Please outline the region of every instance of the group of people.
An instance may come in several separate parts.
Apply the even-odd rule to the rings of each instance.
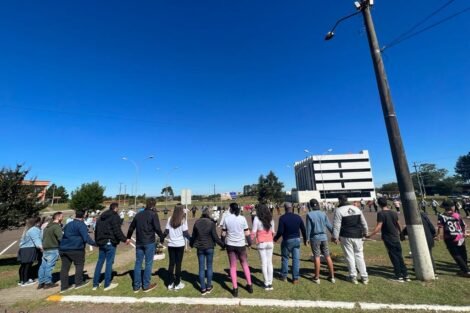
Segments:
[[[180,290],[186,286],[180,278],[186,244],[196,248],[199,266],[199,282],[201,294],[206,295],[213,290],[213,262],[216,244],[227,252],[233,297],[238,297],[238,286],[237,267],[240,262],[246,281],[246,290],[253,294],[253,284],[246,250],[255,243],[260,258],[265,290],[273,290],[273,251],[275,243],[282,238],[280,280],[288,281],[289,258],[292,258],[292,284],[298,284],[300,277],[300,254],[302,243],[311,247],[315,267],[313,281],[320,285],[320,274],[321,256],[325,259],[329,271],[328,280],[335,284],[334,264],[329,251],[327,232],[331,233],[331,242],[341,245],[348,268],[349,280],[354,284],[369,284],[369,279],[363,249],[364,240],[380,232],[394,269],[394,281],[405,282],[410,280],[404,260],[400,241],[408,232],[400,226],[397,212],[391,210],[385,197],[377,199],[377,204],[382,210],[377,213],[377,224],[370,234],[362,209],[349,203],[345,197],[340,197],[332,224],[316,199],[312,199],[309,204],[309,211],[304,220],[293,212],[294,208],[291,203],[284,203],[285,214],[280,217],[276,231],[272,210],[265,204],[258,205],[250,228],[240,206],[233,202],[220,221],[221,236],[218,235],[216,222],[211,218],[211,210],[206,207],[202,209],[200,218],[196,221],[190,235],[188,224],[188,213],[182,205],[177,204],[162,231],[156,208],[156,201],[152,198],[147,200],[146,207],[135,215],[126,234],[122,232],[118,204],[114,203],[97,218],[94,241],[90,236],[84,222],[85,212],[76,211],[74,219],[62,228],[63,213],[54,213],[52,221],[41,232],[39,219],[30,219],[21,240],[18,258],[21,264],[19,272],[21,286],[31,285],[30,269],[39,252],[42,251],[38,289],[59,286],[52,281],[52,271],[57,260],[61,258],[60,282],[61,292],[70,290],[69,273],[71,265],[75,266],[75,289],[82,288],[91,282],[83,280],[83,268],[85,261],[85,245],[99,246],[99,255],[92,281],[94,291],[101,287],[101,272],[105,264],[105,270],[103,287],[105,291],[115,288],[119,285],[112,282],[112,268],[119,243],[129,244],[135,235],[136,258],[134,267],[132,288],[134,292],[149,292],[158,286],[151,279],[154,257],[158,243],[167,240],[169,261],[167,286],[169,290]],[[460,269],[458,275],[470,277],[465,242],[466,226],[459,214],[455,212],[455,203],[446,199],[441,206],[446,211],[438,216],[437,232],[425,213],[421,214],[431,257],[434,241],[442,234],[448,250]]]

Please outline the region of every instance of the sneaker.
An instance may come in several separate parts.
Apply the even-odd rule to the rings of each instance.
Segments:
[[[34,281],[30,279],[31,280],[29,280],[21,285],[22,287],[34,285],[35,283]]]
[[[17,284],[18,286],[22,286],[23,284],[23,282],[18,282]]]
[[[269,285],[267,290],[271,291],[274,290],[273,285]]]
[[[399,283],[403,283],[406,281],[401,277],[394,277],[396,278],[392,278],[391,280]]]
[[[281,275],[280,279],[281,281],[286,282],[288,281],[287,277],[282,277]]]
[[[75,285],[75,289],[80,289],[85,287],[90,284],[90,281],[85,281],[87,282],[82,282],[81,284]]]
[[[328,279],[332,284],[336,284],[334,283],[336,282],[334,277],[328,277]]]
[[[292,283],[295,285],[299,284],[299,280],[298,279],[294,279]]]
[[[353,285],[358,285],[358,281],[356,277],[351,277],[350,279],[351,283],[355,284]]]
[[[270,286],[269,285],[265,285],[264,289],[267,291],[268,291]]]
[[[181,281],[178,285],[174,286],[174,290],[180,290],[184,288],[185,286],[186,285],[182,282]]]
[[[411,278],[408,276],[407,275],[404,279],[405,282],[411,282]]]
[[[204,289],[202,290],[201,291],[201,295],[203,296],[207,295],[207,291],[208,290]]]
[[[133,292],[136,293],[140,292],[141,288],[133,288]]]
[[[92,289],[92,291],[97,291],[99,287],[98,286],[94,286]]]
[[[49,289],[54,288],[59,286],[59,284],[57,283],[48,283],[44,285],[44,289]]]
[[[315,277],[314,276],[313,281],[315,284],[320,284],[320,280],[319,277]]]
[[[253,285],[247,285],[247,289],[248,293],[252,294],[253,292]]]
[[[109,286],[104,288],[104,291],[108,291],[113,289],[119,286],[119,284],[117,283],[111,283]]]
[[[168,290],[174,290],[175,287],[174,283],[172,283],[168,286]]]
[[[155,283],[151,284],[150,284],[148,288],[144,288],[143,291],[145,293],[149,292],[153,290],[157,287],[157,284]]]
[[[213,286],[209,286],[211,287],[207,287],[206,290],[206,294],[210,294],[212,292],[213,288]]]
[[[38,289],[43,289],[45,285],[46,284],[41,283],[39,284],[38,285],[37,289],[40,290]]]
[[[69,288],[63,289],[61,289],[59,293],[62,294],[72,289],[70,286]]]
[[[233,297],[237,298],[238,296],[238,288],[234,288],[233,287],[232,292]]]
[[[364,278],[361,280],[364,285],[368,285],[369,281],[368,278]]]

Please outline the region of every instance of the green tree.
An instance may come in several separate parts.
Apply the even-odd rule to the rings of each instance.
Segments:
[[[165,197],[173,197],[174,195],[174,194],[173,190],[171,186],[167,186],[163,188],[161,192],[162,195],[165,195]]]
[[[387,183],[383,184],[381,188],[378,188],[378,191],[381,192],[399,192],[399,190],[397,182],[389,182],[391,183]]]
[[[470,152],[466,155],[460,156],[456,162],[455,171],[458,175],[460,175],[465,182],[470,182]]]
[[[81,187],[76,189],[71,195],[72,197],[69,205],[71,209],[78,210],[101,210],[105,207],[101,205],[105,198],[104,195],[105,188],[98,183],[100,182],[93,182],[91,183],[82,184]]]
[[[69,196],[64,186],[58,186],[54,184],[50,185],[52,186],[49,186],[46,192],[46,199],[52,199],[53,195],[55,197],[60,197],[60,201],[64,202],[68,201],[69,197]]]
[[[24,185],[25,177],[29,174],[29,170],[23,169],[23,165],[17,165],[15,169],[3,168],[0,171],[0,231],[22,226],[27,218],[36,217],[45,206],[44,204],[38,202],[38,197],[41,191],[33,186],[33,184]]]
[[[257,187],[257,191],[258,201],[261,203],[278,203],[283,202],[285,198],[285,192],[281,191],[284,187],[284,184],[278,180],[278,177],[271,170],[266,177],[262,175],[259,178]]]
[[[432,189],[441,181],[447,176],[448,170],[440,168],[437,168],[436,164],[425,163],[420,165],[418,169],[421,176],[424,187],[427,194],[432,193]],[[416,173],[411,174],[415,190],[419,192],[419,185]]]

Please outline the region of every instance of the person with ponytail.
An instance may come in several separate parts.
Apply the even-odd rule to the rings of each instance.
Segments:
[[[19,281],[18,285],[23,286],[21,287],[32,285],[35,283],[31,276],[31,272],[32,264],[36,261],[38,257],[38,253],[43,251],[40,226],[41,226],[41,217],[35,217],[27,220],[25,228],[22,236],[20,241],[18,255],[18,260],[21,264],[19,270]]]
[[[254,218],[251,236],[252,241],[256,238],[257,246],[261,261],[264,280],[265,290],[273,290],[273,265],[272,260],[274,244],[273,242],[274,234],[274,223],[272,213],[266,204],[261,204],[257,209],[257,216]]]
[[[253,293],[253,289],[250,270],[247,258],[247,254],[246,245],[251,246],[251,240],[250,233],[246,219],[243,215],[240,214],[240,208],[237,203],[231,203],[230,208],[231,214],[225,217],[222,227],[222,236],[225,237],[225,243],[230,265],[230,272],[233,288],[232,293],[234,297],[238,297],[237,268],[237,262],[240,262],[244,272],[247,283],[247,290],[249,293]]]

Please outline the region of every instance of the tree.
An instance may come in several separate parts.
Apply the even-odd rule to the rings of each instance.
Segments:
[[[46,205],[37,201],[41,190],[34,187],[34,182],[26,185],[24,181],[30,170],[23,169],[23,165],[17,165],[15,169],[2,168],[0,172],[0,231],[22,226],[27,218],[30,218],[38,215],[39,213]]]
[[[434,194],[445,195],[451,195],[453,194],[462,192],[462,187],[460,186],[462,182],[462,180],[460,176],[456,175],[454,176],[444,178],[442,181],[436,183],[432,190],[433,195]]]
[[[460,175],[462,179],[466,182],[470,182],[470,152],[466,155],[460,156],[456,162],[455,171],[458,175]]]
[[[65,188],[66,187],[61,186],[57,187],[57,185],[53,184],[47,189],[46,194],[46,198],[48,199],[52,199],[53,195],[55,197],[60,197],[59,201],[65,202],[68,201],[69,197],[69,196]]]
[[[72,198],[69,205],[71,209],[78,210],[101,210],[105,207],[101,205],[105,198],[104,195],[105,188],[98,183],[100,182],[93,182],[84,184],[83,184],[72,193]]]
[[[436,164],[424,163],[419,166],[418,170],[421,177],[425,193],[427,194],[431,194],[435,186],[447,176],[448,170],[444,169],[437,168]],[[419,185],[416,173],[411,174],[415,190],[419,192]]]
[[[382,187],[378,189],[378,191],[383,192],[399,192],[398,184],[395,182],[389,182],[391,183],[386,183],[382,185]]]
[[[173,197],[174,195],[174,194],[173,190],[171,186],[167,186],[163,188],[161,192],[162,195],[165,195],[165,197],[169,197],[167,196]]]
[[[282,190],[285,185],[277,179],[279,178],[271,170],[265,178],[262,174],[259,178],[257,188],[258,201],[261,203],[267,203],[269,202],[274,203],[278,203],[283,202],[285,198],[285,194]]]

